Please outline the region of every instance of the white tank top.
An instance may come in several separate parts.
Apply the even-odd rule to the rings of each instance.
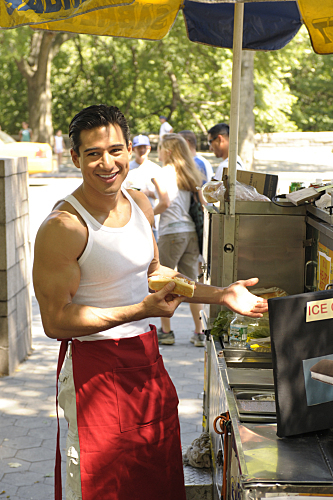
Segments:
[[[79,287],[73,299],[73,303],[102,308],[108,308],[132,305],[140,302],[149,294],[147,272],[154,255],[154,251],[151,226],[144,214],[126,190],[122,188],[122,193],[131,203],[131,217],[129,221],[124,227],[112,228],[101,225],[78,201],[73,195],[66,196],[65,200],[72,205],[86,223],[88,230],[88,241],[85,249],[78,261],[81,272],[81,277]],[[115,339],[136,336],[145,332],[149,331],[149,318],[118,326],[92,335],[77,337],[80,341]]]

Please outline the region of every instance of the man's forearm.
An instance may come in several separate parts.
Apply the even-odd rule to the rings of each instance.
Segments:
[[[223,305],[224,288],[217,287],[203,284],[198,282],[195,282],[196,287],[192,298],[185,298],[183,302],[214,304],[218,304]],[[160,265],[156,271],[151,275],[159,275],[167,277],[181,277],[192,280],[192,279],[170,268]]]
[[[108,308],[101,308],[93,307],[71,303],[67,305],[60,311],[50,310],[46,312],[41,310],[42,320],[46,335],[51,338],[61,339],[84,336],[94,334],[130,322],[139,320],[145,318],[145,311],[144,302],[127,306]]]
[[[193,298],[184,298],[185,302],[204,304],[214,304],[227,307],[237,313],[252,317],[260,317],[268,310],[267,301],[251,293],[246,287],[252,287],[258,283],[258,278],[253,278],[246,280],[240,280],[224,288],[207,285],[196,282],[196,286]],[[189,278],[163,266],[157,266],[152,275],[163,275],[169,277],[179,276]]]

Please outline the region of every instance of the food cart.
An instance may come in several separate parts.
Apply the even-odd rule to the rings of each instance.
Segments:
[[[219,498],[223,490],[223,498],[259,498],[289,493],[333,494],[333,485],[330,434],[299,438],[289,443],[276,439],[273,404],[264,410],[244,408],[252,391],[266,391],[266,400],[253,400],[260,408],[266,404],[273,389],[273,378],[270,358],[257,353],[251,354],[244,349],[239,352],[207,340],[204,412],[204,426],[211,432],[214,469],[214,498]],[[241,61],[244,4],[242,0],[225,0],[225,4],[234,3],[233,66],[230,125],[230,148],[229,155],[231,203],[218,211],[206,212],[204,250],[206,257],[205,282],[226,286],[236,279],[257,275],[262,286],[280,286],[290,293],[300,293],[309,287],[316,289],[316,265],[315,241],[332,251],[327,240],[331,239],[329,222],[319,220],[303,208],[278,207],[272,203],[235,205],[235,191]],[[45,3],[28,1],[23,9],[20,2],[9,3],[3,0],[0,21],[1,28],[29,25],[52,31],[141,38],[157,40],[165,36],[180,9],[184,11],[185,17],[196,13],[195,1],[166,0],[162,2],[93,0],[78,3],[60,2]],[[279,2],[276,20],[267,19],[267,12],[273,10],[274,0],[267,6],[262,22],[258,14],[248,16],[254,20],[254,26],[243,30],[248,35],[252,33],[256,36],[246,48],[254,50],[277,50],[276,41],[281,30],[285,45],[293,36],[301,24],[300,15],[292,18],[288,9],[301,3],[303,17],[311,34],[313,45],[319,53],[332,53],[331,29],[332,23],[331,2],[327,1],[311,5],[311,2]],[[233,32],[226,26],[224,9],[219,18],[214,5],[205,3],[198,15],[197,25],[188,30],[194,41],[223,47],[227,45],[220,40],[220,32]],[[294,27],[286,37],[285,28],[275,31],[282,13],[288,7],[287,17]],[[205,312],[207,333],[217,311],[212,307]],[[261,41],[273,38],[274,47],[263,46]],[[220,425],[222,412],[228,423]],[[246,4],[261,4],[255,0],[250,0]],[[208,22],[203,22],[203,13],[208,17]]]
[[[210,335],[210,329],[221,307],[209,305],[201,312],[208,339],[205,355],[206,368],[205,374],[203,427],[210,433],[213,465],[213,498],[258,500],[266,497],[307,496],[333,496],[333,431],[325,430],[284,438],[277,437],[275,397],[272,357],[270,352],[255,352],[246,348],[230,347],[227,342]],[[231,239],[226,221],[228,208],[221,204],[219,210],[215,207],[205,210],[204,241],[204,283],[225,286],[234,281],[256,276],[260,278],[260,288],[278,287],[293,295],[326,288],[332,280],[331,267],[333,248],[333,217],[328,210],[320,210],[312,204],[296,206],[280,201],[277,205],[272,202],[235,202],[235,231]],[[232,273],[224,268],[231,262]]]

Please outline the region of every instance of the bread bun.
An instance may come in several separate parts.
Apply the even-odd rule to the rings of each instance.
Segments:
[[[214,203],[218,201],[218,197],[217,199],[216,194],[217,191],[223,183],[222,181],[210,181],[206,183],[205,183],[202,189],[202,193],[204,198],[207,203]]]
[[[163,276],[153,276],[148,279],[149,288],[152,290],[158,291],[171,282],[175,282],[175,288],[171,292],[171,293],[191,298],[194,295],[195,283],[194,281],[187,280],[186,278],[176,277],[171,278]]]

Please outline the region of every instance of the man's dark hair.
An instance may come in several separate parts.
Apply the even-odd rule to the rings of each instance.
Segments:
[[[188,141],[193,148],[196,149],[197,145],[196,135],[192,131],[188,130],[186,130],[178,132],[184,139]]]
[[[81,144],[80,134],[82,130],[89,130],[104,126],[113,125],[117,125],[121,128],[127,147],[128,147],[130,139],[130,130],[126,118],[118,108],[114,106],[109,106],[102,104],[94,105],[85,108],[75,115],[69,126],[69,137],[71,146],[75,153],[79,155],[79,148]]]
[[[228,136],[229,138],[229,125],[224,123],[220,123],[212,127],[208,130],[208,134],[209,134],[212,136],[219,136],[217,135]]]

